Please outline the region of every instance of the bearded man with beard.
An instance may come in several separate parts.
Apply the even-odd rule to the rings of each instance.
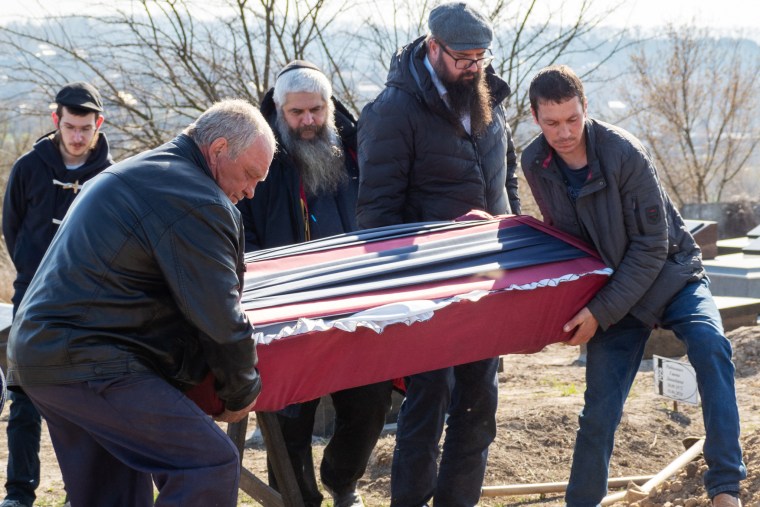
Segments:
[[[356,204],[358,188],[358,171],[356,159],[356,121],[347,109],[333,97],[331,83],[318,67],[308,61],[296,60],[285,66],[262,101],[261,110],[275,131],[279,146],[266,180],[257,186],[254,197],[237,203],[245,226],[246,252],[304,242],[356,230]],[[335,431],[325,449],[320,469],[322,485],[332,495],[334,507],[364,506],[356,490],[357,482],[365,472],[368,460],[383,427],[391,402],[392,383],[388,381],[332,393],[331,397],[335,411]],[[288,454],[306,507],[320,507],[323,497],[316,482],[311,444],[318,399],[288,407],[279,413],[277,418],[284,437]],[[276,489],[277,483],[269,465],[269,483]]]
[[[385,90],[364,108],[358,127],[360,181],[357,219],[361,228],[425,221],[451,220],[475,210],[482,216],[521,212],[517,191],[516,158],[503,104],[511,88],[494,73],[490,48],[493,37],[492,25],[484,14],[464,2],[442,4],[431,11],[428,22],[430,33],[401,48],[392,59]],[[391,507],[420,507],[433,500],[434,505],[472,507],[478,503],[484,477],[488,448],[496,433],[497,378],[497,357],[406,377],[406,396],[399,415],[391,479]],[[436,466],[445,422],[447,427],[440,465]]]

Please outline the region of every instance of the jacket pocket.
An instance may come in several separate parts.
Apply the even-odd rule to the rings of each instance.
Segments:
[[[632,205],[633,213],[635,218],[637,229],[639,234],[643,235],[645,232],[643,221],[640,213],[640,209],[638,200],[635,196],[632,199]]]

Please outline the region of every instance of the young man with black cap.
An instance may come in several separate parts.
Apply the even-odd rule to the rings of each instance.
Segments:
[[[358,169],[356,159],[356,121],[348,110],[332,96],[332,85],[318,67],[308,61],[296,60],[285,66],[278,76],[274,86],[263,99],[260,109],[277,135],[279,148],[270,167],[268,178],[259,185],[253,198],[240,201],[237,205],[243,216],[247,251],[283,246],[357,230],[355,217],[358,186]],[[392,386],[389,381],[345,390],[331,394],[336,416],[334,433],[325,449],[320,469],[321,482],[332,496],[334,507],[354,507],[364,505],[356,490],[357,482],[365,472],[368,460],[384,425],[385,416],[390,407]],[[278,413],[278,419],[297,481],[306,507],[320,507],[323,497],[316,482],[311,445],[318,399],[290,406]],[[269,481],[276,488],[275,478],[270,466]]]
[[[3,204],[2,228],[8,251],[18,273],[14,282],[13,311],[14,315],[39,264],[69,207],[85,182],[112,164],[109,146],[105,136],[99,130],[103,122],[101,97],[96,88],[85,82],[73,82],[65,85],[55,97],[57,108],[52,117],[56,130],[41,137],[30,151],[18,159],[11,170]],[[39,455],[41,424],[40,415],[27,396],[20,391],[10,393],[11,404],[7,430],[9,453],[7,468],[6,498],[0,507],[31,506],[35,499],[35,490],[39,483],[40,466]]]
[[[428,22],[430,32],[397,52],[391,63],[385,90],[364,109],[359,124],[359,157],[360,177],[357,223],[363,228],[424,221],[451,220],[475,210],[492,214],[520,213],[520,203],[517,193],[516,158],[503,104],[511,89],[490,67],[493,29],[487,17],[469,4],[457,2],[442,4],[431,11]],[[399,415],[391,481],[391,507],[420,507],[432,499],[435,505],[471,507],[478,503],[485,472],[488,448],[496,433],[497,380],[497,358],[414,375],[406,379],[407,394]],[[447,427],[439,468],[435,465],[445,423]]]

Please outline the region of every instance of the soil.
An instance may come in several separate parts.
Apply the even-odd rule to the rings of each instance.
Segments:
[[[500,402],[497,439],[490,449],[485,486],[490,487],[520,484],[567,481],[578,414],[583,405],[584,368],[577,363],[578,348],[554,344],[538,354],[505,356],[500,381]],[[616,446],[610,467],[610,477],[655,475],[684,452],[683,439],[704,434],[700,408],[672,401],[655,395],[651,361],[645,361],[637,377],[627,403],[624,416],[617,433]],[[760,326],[741,328],[729,333],[734,349],[745,458],[749,476],[744,482],[741,497],[746,507],[760,507],[760,399],[757,395],[760,383]],[[701,458],[693,462],[654,491],[645,499],[633,504],[639,507],[709,506],[701,479],[706,466]],[[359,486],[367,506],[380,507],[389,505],[390,466],[394,442],[392,434],[386,434],[378,443],[366,473]],[[64,498],[62,481],[46,428],[44,428],[41,453],[42,476],[36,506],[61,506]],[[482,506],[532,505],[552,507],[563,506],[562,493],[548,493],[541,495],[522,494],[517,496],[483,497]],[[244,454],[244,466],[265,480],[265,453],[262,445],[252,445]],[[4,482],[7,448],[4,430],[0,436],[0,482]],[[315,462],[319,462],[325,442],[316,442],[315,447]],[[239,506],[258,505],[241,492]],[[255,416],[251,415],[249,429],[255,428]],[[7,421],[7,408],[1,420]]]

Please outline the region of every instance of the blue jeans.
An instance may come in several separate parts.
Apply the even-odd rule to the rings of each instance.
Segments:
[[[734,384],[734,368],[730,343],[724,336],[720,315],[709,290],[707,280],[687,284],[671,301],[665,310],[661,326],[670,329],[685,343],[689,360],[696,372],[706,433],[706,438],[703,453],[709,469],[703,477],[708,496],[712,497],[722,492],[739,492],[739,482],[747,477],[739,441],[739,417]],[[598,505],[607,492],[608,467],[614,444],[614,434],[622,415],[623,406],[639,367],[646,342],[652,330],[630,315],[605,331],[600,331],[588,342],[587,357],[585,405],[580,415],[569,485],[566,494],[567,507],[589,507]]]
[[[489,444],[495,439],[496,427],[495,416],[498,398],[497,370],[498,357],[414,375],[406,379],[406,397],[400,409],[391,475],[391,507],[417,507],[425,505],[432,498],[436,507],[472,507],[478,503],[484,477]],[[445,422],[447,426],[440,467],[436,471],[436,463]]]
[[[16,500],[26,505],[32,505],[36,497],[35,492],[40,480],[40,465],[39,456],[41,432],[41,417],[31,400],[22,392],[10,392],[11,405],[7,428],[8,454],[6,490],[6,498],[10,500]]]

